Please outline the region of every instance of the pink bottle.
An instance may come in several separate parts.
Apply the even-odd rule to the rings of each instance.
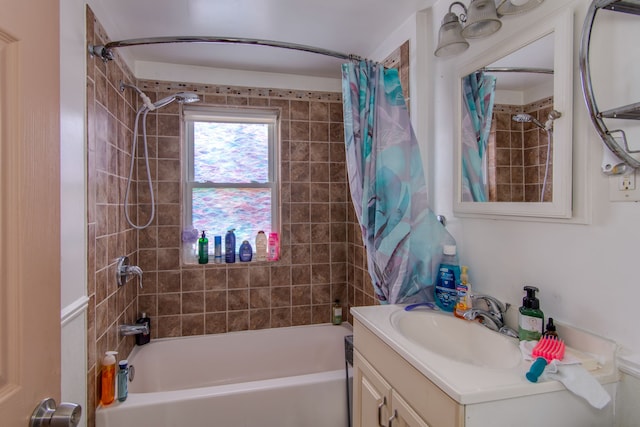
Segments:
[[[268,261],[275,261],[279,259],[280,255],[280,246],[278,233],[273,232],[269,233],[268,244]]]

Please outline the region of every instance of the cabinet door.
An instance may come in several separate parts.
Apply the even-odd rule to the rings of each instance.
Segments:
[[[387,427],[388,420],[390,416],[389,405],[391,397],[391,387],[373,368],[369,363],[365,361],[357,351],[354,351],[354,369],[353,382],[354,386],[353,405],[353,417],[354,427]]]
[[[430,427],[409,405],[395,390],[392,390],[391,397],[391,415],[390,415],[388,427]]]

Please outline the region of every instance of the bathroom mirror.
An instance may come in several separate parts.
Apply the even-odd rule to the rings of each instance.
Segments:
[[[573,16],[569,9],[518,32],[511,37],[507,34],[503,40],[459,68],[455,96],[456,107],[455,132],[456,140],[454,213],[459,216],[505,216],[515,218],[571,218],[571,201],[572,176]],[[554,110],[560,113],[560,117],[548,115]]]

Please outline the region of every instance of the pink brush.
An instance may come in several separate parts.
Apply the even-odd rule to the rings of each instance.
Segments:
[[[564,342],[560,339],[554,336],[543,336],[532,350],[532,356],[536,358],[536,359],[531,366],[529,371],[526,375],[527,379],[532,382],[537,382],[539,376],[540,376],[547,364],[553,360],[561,360],[564,358],[565,348]]]

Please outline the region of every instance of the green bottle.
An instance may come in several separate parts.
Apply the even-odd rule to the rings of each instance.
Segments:
[[[205,234],[205,231],[202,231],[202,235],[201,236],[198,240],[198,263],[201,264],[207,264],[208,262],[208,239]]]
[[[519,321],[518,334],[520,340],[539,340],[543,332],[544,320],[544,314],[539,308],[539,301],[534,294],[540,290],[538,288],[531,286],[523,286],[526,294],[523,300],[523,304],[519,309]]]

